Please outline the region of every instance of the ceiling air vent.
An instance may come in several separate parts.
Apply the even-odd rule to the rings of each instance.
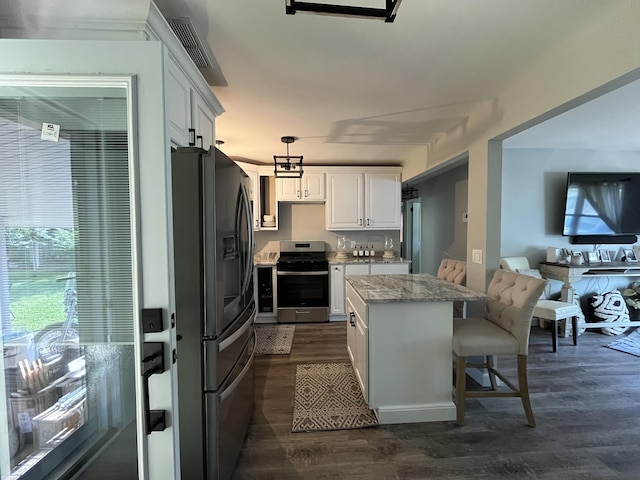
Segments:
[[[199,68],[210,85],[221,86],[226,86],[227,82],[223,75],[219,65],[204,43],[202,43],[190,19],[186,18],[167,18],[166,20],[196,66]]]

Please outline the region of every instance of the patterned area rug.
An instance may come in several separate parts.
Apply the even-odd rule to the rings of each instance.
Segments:
[[[604,346],[612,349],[627,353],[640,357],[640,328],[638,328],[632,332],[624,337]]]
[[[365,403],[352,366],[347,363],[325,363],[321,364],[297,364],[292,428],[292,432],[302,432],[349,429],[360,428],[378,425],[375,414]]]
[[[256,354],[290,354],[295,330],[295,325],[266,324],[262,325],[258,324],[255,328],[257,338],[256,345]]]

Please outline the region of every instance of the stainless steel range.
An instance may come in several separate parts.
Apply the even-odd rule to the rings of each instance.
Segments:
[[[284,323],[311,322],[324,322],[329,320],[329,285],[328,262],[326,256],[325,245],[324,241],[281,241],[280,246],[280,255],[277,265],[277,321]]]

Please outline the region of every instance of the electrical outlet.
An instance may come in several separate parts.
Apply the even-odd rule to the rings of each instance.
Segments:
[[[473,249],[472,252],[472,262],[478,264],[482,264],[482,250],[477,249]]]

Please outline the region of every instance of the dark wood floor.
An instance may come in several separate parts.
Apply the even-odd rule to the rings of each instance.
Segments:
[[[640,479],[640,358],[602,347],[615,339],[591,330],[579,337],[578,347],[571,345],[570,339],[561,339],[557,354],[551,353],[551,331],[533,328],[529,360],[529,382],[537,428],[527,427],[519,399],[470,399],[467,403],[466,426],[460,427],[453,422],[389,425],[356,430],[309,433],[291,433],[295,365],[302,363],[348,361],[346,350],[346,324],[340,322],[327,324],[297,324],[291,355],[258,356],[256,364],[256,403],[250,428],[233,480],[346,479],[388,480],[395,479],[564,479]],[[515,372],[515,365],[499,358],[499,364]]]

